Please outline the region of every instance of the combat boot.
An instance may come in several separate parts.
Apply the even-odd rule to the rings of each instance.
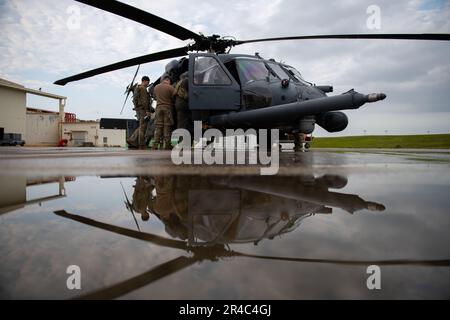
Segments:
[[[173,148],[170,140],[166,141],[165,140],[164,146],[164,150],[172,150]]]
[[[131,149],[136,149],[139,147],[137,146],[129,139],[126,140],[126,141],[128,145],[128,148]]]

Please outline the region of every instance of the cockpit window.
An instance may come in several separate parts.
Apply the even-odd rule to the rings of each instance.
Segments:
[[[194,85],[231,85],[232,81],[231,80],[226,73],[222,68],[215,58],[211,57],[196,57],[194,65]]]
[[[237,62],[237,67],[241,82],[243,84],[247,83],[251,81],[266,80],[268,76],[270,79],[276,79],[276,78],[269,69],[268,69],[263,61],[253,60],[239,59]]]
[[[309,82],[303,79],[303,78],[300,72],[294,68],[290,66],[283,65],[283,66],[296,81],[302,84],[307,86],[311,86],[312,84]]]
[[[275,72],[280,79],[289,79],[290,77],[278,64],[274,63],[269,63],[269,67]]]

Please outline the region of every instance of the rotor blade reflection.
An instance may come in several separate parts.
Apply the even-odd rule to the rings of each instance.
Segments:
[[[56,214],[56,215],[98,228],[122,235],[132,238],[141,240],[165,247],[166,247],[184,250],[188,250],[187,245],[182,241],[174,240],[147,233],[132,230],[125,228],[104,223],[88,218],[68,213],[63,210],[53,212]]]
[[[128,197],[122,183],[120,183],[124,194],[125,196],[126,201],[125,201],[127,209],[131,212],[134,221],[139,232],[140,230],[141,232],[139,225],[135,216],[132,204],[128,198]]]
[[[271,260],[288,261],[297,262],[314,263],[329,264],[366,266],[373,265],[395,266],[399,265],[414,266],[425,266],[446,267],[450,267],[450,259],[434,260],[424,260],[404,259],[382,260],[347,260],[325,259],[316,259],[284,257],[279,257],[256,255],[242,253],[233,251],[232,255],[242,257],[262,259]]]
[[[182,256],[162,264],[142,274],[103,289],[98,290],[79,297],[74,298],[78,300],[87,299],[112,299],[116,298],[143,287],[183,269],[197,262],[196,258],[189,258]]]

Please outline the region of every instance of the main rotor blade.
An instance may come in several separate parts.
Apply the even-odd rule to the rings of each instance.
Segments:
[[[150,13],[121,2],[112,0],[75,0],[77,1],[97,8],[102,10],[107,11],[145,25],[170,35],[182,40],[193,39],[197,40],[201,38],[200,35],[176,24]]]
[[[181,256],[160,265],[142,274],[108,287],[74,298],[77,300],[103,299],[112,299],[116,298],[145,286],[179,271],[197,262],[196,258],[190,258]]]
[[[77,215],[71,214],[63,210],[53,212],[57,215],[69,219],[94,227],[112,232],[117,234],[126,236],[132,238],[142,240],[157,245],[165,247],[183,250],[188,250],[186,243],[182,241],[170,239],[148,233],[133,230],[109,224],[97,221],[92,219]]]
[[[186,55],[188,51],[188,47],[183,47],[159,52],[145,55],[127,60],[116,63],[95,69],[85,72],[69,77],[54,82],[54,84],[60,85],[64,85],[71,82],[91,77],[108,72],[117,70],[141,64],[162,60],[172,58],[178,57]]]
[[[297,40],[320,39],[381,39],[404,40],[427,40],[446,41],[450,41],[450,34],[432,33],[424,33],[422,34],[348,34],[326,35],[293,36],[289,37],[282,37],[268,38],[245,40],[238,40],[234,42],[235,45],[239,45],[249,43],[272,41]]]

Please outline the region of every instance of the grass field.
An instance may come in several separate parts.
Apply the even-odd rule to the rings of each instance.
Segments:
[[[419,148],[450,149],[450,134],[428,134],[426,135],[389,135],[385,136],[381,135],[377,136],[358,136],[323,138],[318,137],[314,138],[312,145],[313,148],[415,148]]]

